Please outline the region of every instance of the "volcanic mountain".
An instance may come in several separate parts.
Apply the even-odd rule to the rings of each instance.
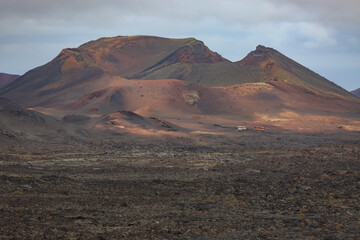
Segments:
[[[259,46],[239,62],[232,62],[207,48],[204,43],[193,38],[174,39],[146,36],[103,38],[86,43],[77,48],[65,49],[50,62],[28,72],[0,91],[1,95],[15,101],[25,107],[31,107],[61,119],[90,119],[89,124],[95,125],[116,123],[120,126],[142,126],[147,125],[154,129],[154,118],[166,125],[174,124],[176,129],[205,130],[214,125],[234,125],[242,123],[265,124],[283,128],[295,128],[287,121],[295,118],[297,129],[304,129],[304,125],[314,122],[316,116],[320,116],[321,123],[330,115],[337,115],[329,128],[332,129],[345,122],[337,118],[350,117],[345,124],[358,119],[360,100],[350,93],[271,48]],[[125,118],[121,111],[137,114]],[[308,114],[308,120],[304,121],[303,114]],[[118,117],[122,120],[114,121],[114,117]]]
[[[251,52],[242,60],[236,63],[242,66],[246,67],[248,72],[250,72],[253,77],[259,81],[263,81],[267,82],[272,81],[282,81],[301,88],[307,91],[326,96],[337,96],[349,99],[354,99],[349,92],[323,77],[285,56],[276,50],[259,45],[256,50]]]
[[[357,89],[352,91],[351,92],[351,93],[359,97],[360,97],[360,88]]]
[[[0,73],[0,89],[5,87],[14,81],[20,76],[18,75],[8,74],[4,73]]]

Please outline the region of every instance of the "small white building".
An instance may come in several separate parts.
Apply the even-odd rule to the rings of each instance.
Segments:
[[[247,130],[245,126],[237,126],[237,130],[240,131],[246,131]]]

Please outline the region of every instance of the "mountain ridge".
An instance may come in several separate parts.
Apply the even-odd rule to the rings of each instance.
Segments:
[[[341,87],[295,61],[272,48],[269,48],[262,45],[258,45],[255,50],[251,52],[243,59],[235,63],[249,68],[254,72],[262,75],[257,77],[267,79],[264,81],[276,81],[281,80],[294,85],[304,88],[304,90],[320,94],[345,97],[356,101],[350,93]]]
[[[204,128],[193,123],[200,116],[213,124],[219,124],[210,119],[216,119],[234,124],[239,121],[257,122],[280,127],[305,129],[302,114],[310,114],[319,117],[326,127],[319,125],[319,129],[336,129],[335,122],[340,123],[344,116],[357,120],[360,99],[343,89],[274,49],[259,45],[243,59],[237,62],[232,62],[212,51],[202,42],[193,38],[172,39],[148,36],[137,36],[127,37],[121,36],[112,38],[103,38],[86,43],[77,48],[68,48],[63,50],[49,63],[29,71],[14,82],[0,91],[0,95],[16,102],[23,107],[32,108],[60,119],[78,122],[82,119],[87,122],[89,127],[94,127],[96,122],[106,129],[112,124],[95,120],[107,116],[121,116],[117,114],[110,114],[122,111],[129,111],[145,118],[155,117],[169,125],[173,124],[180,129]],[[154,120],[142,121],[144,126],[149,123],[148,129],[158,128]],[[328,114],[337,115],[331,124],[326,122]],[[295,122],[288,125],[284,123],[291,120]],[[117,122],[128,120],[123,118]],[[128,126],[135,126],[128,122]],[[350,124],[352,120],[345,121]]]
[[[145,80],[166,79],[177,79],[208,86],[229,86],[242,83],[261,82],[280,80],[303,88],[307,91],[314,91],[320,94],[333,95],[350,99],[354,96],[350,93],[319,75],[273,49],[260,45],[240,61],[232,62],[217,53],[210,50],[203,42],[193,38],[174,39],[140,35],[136,36],[122,36],[110,38],[103,38],[85,43],[76,48],[68,48],[61,51],[58,56],[48,63],[33,70],[20,77],[18,84],[6,87],[0,92],[3,94],[16,88],[21,89],[25,93],[42,88],[50,83],[56,82],[57,88],[70,87],[84,81],[90,81],[106,74],[131,79]],[[50,89],[44,89],[42,96]],[[32,79],[32,84],[26,79]]]

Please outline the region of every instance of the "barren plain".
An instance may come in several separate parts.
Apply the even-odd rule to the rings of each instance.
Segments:
[[[360,239],[360,132],[332,133],[255,132],[251,130],[244,132],[236,132],[229,136],[199,134],[195,137],[178,139],[149,137],[143,136],[138,139],[125,135],[113,135],[99,142],[70,139],[56,141],[20,143],[15,140],[2,144],[0,150],[0,239]]]

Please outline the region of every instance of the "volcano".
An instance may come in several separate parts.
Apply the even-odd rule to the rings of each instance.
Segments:
[[[242,60],[236,63],[247,68],[247,72],[251,72],[251,76],[261,82],[280,81],[302,88],[303,90],[325,96],[338,96],[346,99],[353,100],[353,96],[344,89],[339,86],[307,68],[287,57],[274,49],[259,45],[255,50],[251,52]]]
[[[212,51],[202,42],[194,38],[172,39],[148,36],[119,37],[103,38],[86,43],[77,48],[63,49],[60,54],[47,64],[31,70],[11,84],[0,90],[1,95],[16,102],[26,108],[32,108],[60,119],[91,119],[84,125],[88,127],[113,128],[111,122],[116,122],[119,126],[159,130],[158,124],[155,128],[154,120],[184,131],[215,131],[213,125],[235,126],[241,124],[253,125],[258,123],[269,127],[301,131],[314,131],[346,129],[353,130],[360,129],[359,118],[360,101],[357,97],[305,67],[287,57],[274,49],[260,45],[239,62],[232,62]],[[131,119],[123,116],[124,111],[136,114]],[[121,132],[124,128],[115,128]],[[118,117],[118,121],[113,120]]]

